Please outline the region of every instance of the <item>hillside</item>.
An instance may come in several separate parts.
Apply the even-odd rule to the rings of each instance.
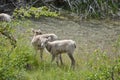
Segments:
[[[118,38],[120,34],[120,25],[119,21],[115,21],[111,20],[113,21],[106,20],[102,21],[96,20],[84,21],[76,22],[68,20],[57,19],[53,18],[42,18],[38,21],[32,21],[32,25],[31,23],[28,28],[26,28],[29,32],[30,28],[40,29],[45,33],[54,33],[59,36],[59,39],[72,39],[76,41],[77,45],[77,50],[75,50],[81,54],[84,53],[91,53],[95,51],[93,50],[99,49],[103,51],[105,51],[109,53],[112,53],[112,49],[113,45]],[[32,34],[31,31],[29,34],[33,35]],[[23,27],[22,27],[23,29],[25,28]]]
[[[1,52],[0,55],[0,79],[3,80],[14,80],[12,79],[19,80],[118,80],[120,79],[119,75],[120,65],[120,50],[119,52],[120,44],[120,37],[119,39],[120,31],[120,25],[119,21],[107,20],[98,20],[78,21],[80,22],[67,19],[62,19],[46,17],[41,17],[40,20],[17,20],[14,22],[18,24],[16,26],[12,26],[13,30],[12,32],[15,37],[17,41],[17,47],[13,50],[9,56],[8,57],[9,52],[10,44],[2,35],[1,37],[1,41],[2,45],[0,47]],[[62,55],[64,65],[61,65],[57,66],[55,62],[51,63],[51,56],[48,52],[44,51],[43,57],[43,61],[40,60],[40,54],[37,54],[36,58],[35,55],[34,57],[35,52],[31,44],[31,40],[33,36],[33,33],[31,32],[31,28],[37,29],[41,29],[44,33],[54,33],[58,35],[59,39],[71,39],[75,41],[76,41],[77,48],[76,49],[74,53],[74,57],[76,62],[74,71],[70,67],[70,61],[69,57],[65,54]]]

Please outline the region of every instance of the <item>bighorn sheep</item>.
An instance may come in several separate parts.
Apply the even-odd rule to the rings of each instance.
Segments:
[[[54,34],[43,34],[41,30],[39,29],[40,30],[36,30],[32,29],[32,31],[34,34],[33,38],[31,42],[36,52],[35,54],[35,56],[38,50],[40,51],[40,57],[42,61],[43,52],[44,48],[39,46],[42,44],[41,43],[41,38],[45,38],[49,40],[50,41],[54,41],[58,39],[58,37]]]
[[[63,64],[61,56],[62,53],[67,53],[69,57],[71,60],[71,67],[74,67],[75,65],[75,60],[73,56],[74,51],[76,47],[75,41],[71,40],[58,40],[51,42],[47,39],[46,38],[42,38],[41,41],[41,47],[44,47],[51,53],[52,57],[51,63],[52,62],[53,62],[55,58],[56,57],[57,57],[56,62],[58,65],[59,63],[58,59],[59,61],[60,59],[61,64]]]
[[[11,16],[7,14],[3,13],[1,13],[0,16],[0,21],[4,21],[9,22],[11,21]]]
[[[58,39],[58,36],[52,33],[50,34],[43,34],[43,33],[40,29],[36,30],[32,29],[32,31],[34,35],[34,37],[37,36],[41,36],[43,38],[48,38],[50,42],[51,41],[54,41]]]

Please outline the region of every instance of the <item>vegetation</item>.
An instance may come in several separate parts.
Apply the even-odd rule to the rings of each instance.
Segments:
[[[46,6],[42,6],[44,7],[40,7],[38,8],[32,7],[29,9],[28,10],[24,8],[16,9],[13,14],[14,17],[19,18],[17,17],[22,18],[35,18],[39,19],[41,16],[52,17],[57,17],[59,14],[55,12],[51,12]]]
[[[13,21],[8,23],[6,22],[0,22],[0,80],[119,80],[120,78],[120,54],[119,56],[120,50],[119,52],[120,44],[120,38],[114,43],[112,48],[110,49],[113,49],[112,56],[109,56],[109,53],[105,52],[104,50],[96,49],[93,52],[89,53],[84,53],[80,54],[76,50],[75,54],[76,64],[75,70],[71,69],[69,64],[70,64],[69,60],[67,56],[63,56],[64,62],[65,60],[65,65],[61,66],[58,66],[54,63],[51,64],[50,60],[51,56],[45,52],[44,53],[44,61],[40,61],[39,54],[37,54],[37,57],[33,57],[35,53],[33,47],[31,46],[30,39],[31,34],[30,29],[32,25],[32,28],[40,25],[37,25],[31,21],[25,19],[40,19],[42,15],[43,16],[50,17],[57,17],[60,15],[59,13],[61,9],[67,10],[71,12],[70,13],[74,12],[78,16],[82,18],[102,18],[111,17],[117,16],[117,12],[119,11],[120,7],[118,0],[60,0],[49,0],[52,2],[48,2],[47,0],[18,0],[8,0],[3,4],[7,5],[9,3],[10,3],[15,6],[12,11],[14,20],[11,20]],[[63,27],[63,23],[57,30],[62,32],[62,34],[58,34],[65,37],[63,30],[66,29],[70,30],[69,29],[65,27]],[[70,34],[73,34],[76,41],[80,41],[77,39],[79,39],[77,35],[72,33],[75,33],[73,32],[66,32],[71,36]],[[1,3],[5,1],[1,0],[0,4],[3,8],[5,6]],[[79,49],[81,44],[77,44],[77,49]],[[73,28],[77,29],[73,24]],[[9,9],[6,9],[2,8],[2,9],[7,10]],[[46,23],[44,23],[45,27]],[[96,30],[96,26],[95,24],[95,28]],[[22,19],[20,20],[17,19]],[[53,29],[52,27],[51,30]]]
[[[11,44],[11,49],[16,47],[16,40],[13,36],[12,34],[13,30],[12,28],[14,28],[11,26],[15,26],[16,23],[14,22],[10,23],[4,22],[0,22],[0,33],[2,34],[1,41],[2,42],[7,39],[8,40],[10,41],[7,43],[1,43],[1,45],[6,45],[7,47],[7,44]]]
[[[15,21],[15,22],[7,23],[3,23],[8,25],[12,27],[8,30],[15,36],[17,36],[17,47],[15,47],[12,51],[12,53],[9,49],[9,48],[11,45],[8,40],[4,39],[7,37],[1,36],[0,40],[0,44],[3,44],[1,45],[0,46],[0,80],[37,80],[41,79],[48,80],[81,80],[79,79],[86,80],[107,80],[105,79],[114,80],[119,80],[120,78],[119,74],[120,68],[120,58],[119,56],[111,57],[107,55],[109,54],[105,52],[98,49],[97,49],[92,53],[86,53],[83,55],[79,55],[78,52],[75,52],[76,64],[77,62],[75,70],[70,69],[70,65],[69,59],[65,56],[62,57],[66,60],[63,61],[67,61],[64,66],[60,66],[58,67],[55,63],[51,64],[50,61],[51,57],[50,55],[45,53],[44,56],[44,60],[42,63],[40,60],[39,54],[36,55],[38,55],[35,59],[34,54],[34,50],[30,44],[30,40],[27,38],[29,37],[31,32],[29,31],[30,25],[33,25],[31,22],[27,21]],[[120,47],[120,39],[119,39],[115,42],[114,49],[114,53],[118,53],[120,51],[118,50]],[[25,26],[21,28],[25,29],[26,27],[26,31],[22,33],[21,32],[15,32],[15,30],[17,27],[18,26]],[[34,26],[38,26],[36,25],[34,23]],[[82,57],[86,57],[85,59]],[[14,25],[12,24],[14,23]],[[6,27],[8,27],[7,25]]]
[[[91,18],[89,17],[94,18],[104,18],[108,16],[110,17],[111,16],[115,15],[119,8],[120,8],[119,5],[118,1],[116,0],[117,1],[109,0],[70,0],[72,1],[68,2],[70,7],[70,11],[71,9],[72,11],[78,13],[76,14],[81,15],[82,13],[83,17],[87,18]]]
[[[120,16],[118,15],[117,14],[120,8],[120,4],[119,0],[14,0],[6,1],[8,0],[3,1],[1,0],[1,4],[0,5],[3,7],[0,7],[0,10],[3,11],[11,10],[13,13],[14,9],[16,9],[15,11],[19,9],[21,10],[16,12],[18,12],[22,13],[22,17],[24,15],[28,17],[31,15],[33,16],[36,11],[39,13],[36,13],[35,17],[39,17],[39,15],[42,15],[49,16],[48,13],[44,12],[40,12],[41,10],[41,8],[40,8],[38,7],[46,6],[47,6],[47,8],[51,9],[51,10],[59,12],[61,10],[65,10],[76,13],[79,17],[87,19],[88,18],[103,18],[112,17],[114,18],[116,16]],[[39,8],[38,10],[32,7],[37,7]],[[26,11],[25,10],[26,6],[28,10]],[[24,14],[22,11],[24,11],[26,12]],[[51,13],[51,15],[53,14],[55,13]],[[35,10],[35,12],[32,11]],[[42,8],[43,9],[45,7]],[[66,12],[65,14],[67,14]],[[46,11],[46,8],[45,9]]]

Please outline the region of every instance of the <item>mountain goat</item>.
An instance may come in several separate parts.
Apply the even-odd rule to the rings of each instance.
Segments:
[[[0,16],[0,21],[4,21],[9,22],[11,21],[11,16],[7,14],[3,13],[1,13]]]
[[[51,53],[52,57],[51,63],[52,62],[53,62],[55,58],[56,57],[57,57],[56,62],[58,65],[59,63],[58,59],[59,60],[61,61],[61,64],[63,64],[61,56],[62,53],[67,53],[67,54],[71,60],[71,67],[74,67],[75,65],[75,60],[73,56],[74,51],[76,47],[75,41],[71,40],[58,40],[51,42],[49,40],[45,38],[43,39],[42,37],[41,42],[41,47],[44,47]]]
[[[40,52],[40,57],[42,61],[43,52],[44,48],[39,46],[42,44],[41,43],[41,38],[45,38],[49,40],[50,41],[54,41],[58,39],[58,37],[54,34],[43,34],[41,30],[39,29],[40,30],[36,30],[32,29],[32,31],[34,34],[33,38],[31,42],[37,54],[38,49]],[[35,55],[36,55],[36,54],[35,53]]]

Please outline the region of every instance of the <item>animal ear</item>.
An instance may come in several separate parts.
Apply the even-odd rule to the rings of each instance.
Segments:
[[[48,38],[44,38],[44,41],[45,43],[49,41],[49,39]]]
[[[35,31],[32,27],[31,30],[34,34],[35,32]]]
[[[51,42],[52,38],[50,37],[48,37],[47,40],[49,41],[50,40]]]
[[[41,32],[41,29],[39,29],[37,30]]]
[[[38,31],[41,35],[42,33],[41,29],[40,28]]]
[[[46,42],[50,41],[48,40],[50,39],[46,39]]]

